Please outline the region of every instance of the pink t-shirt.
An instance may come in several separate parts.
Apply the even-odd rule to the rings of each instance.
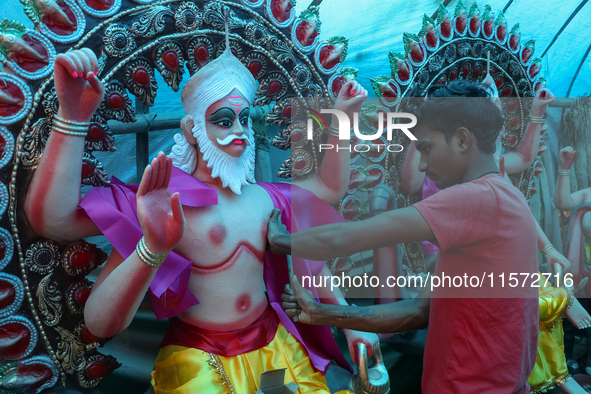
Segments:
[[[422,200],[423,200],[435,194],[442,189],[437,188],[434,181],[432,181],[429,177],[425,176],[422,188]],[[421,243],[422,251],[424,255],[437,255],[437,247],[428,241],[422,241]]]
[[[424,394],[441,393],[488,393],[492,394],[529,393],[527,381],[536,360],[538,327],[538,290],[529,280],[522,288],[524,276],[520,275],[518,288],[509,288],[510,273],[534,275],[537,271],[537,247],[535,222],[523,195],[500,175],[490,175],[473,181],[448,188],[414,205],[424,217],[435,234],[439,251],[437,258],[435,275],[478,277],[481,282],[485,274],[483,287],[449,287],[433,289],[426,345],[422,386]],[[504,274],[504,284],[499,275]]]

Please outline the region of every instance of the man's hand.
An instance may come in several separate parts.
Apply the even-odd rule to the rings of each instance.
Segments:
[[[61,117],[70,120],[81,122],[88,122],[97,109],[103,98],[104,94],[104,86],[97,77],[98,67],[96,55],[88,48],[81,49],[58,55],[55,60],[54,73],[55,77],[54,82],[56,93],[60,104],[58,114]]]
[[[559,169],[564,170],[570,170],[577,156],[577,153],[572,147],[568,146],[560,150],[560,154]]]
[[[352,123],[353,120],[353,113],[360,111],[362,103],[368,96],[367,90],[362,87],[357,81],[351,81],[342,86],[335,102],[334,109],[336,109],[345,112],[348,116]]]
[[[380,345],[378,336],[374,333],[364,332],[346,329],[342,329],[347,339],[349,351],[352,359],[355,364],[356,362],[356,347],[357,343],[362,343],[366,346],[368,359],[372,357],[375,352],[376,352]]]
[[[548,89],[540,89],[537,93],[532,103],[531,112],[530,110],[530,115],[535,116],[543,116],[547,109],[548,105],[555,101],[556,98],[554,96]]]
[[[300,322],[306,324],[316,324],[315,319],[315,315],[319,304],[314,297],[311,291],[302,287],[295,275],[291,279],[291,287],[288,283],[284,289],[282,297],[282,306],[287,316],[291,317],[294,322]],[[371,357],[379,346],[379,339],[376,334],[354,330],[344,329],[343,331],[346,336],[350,353],[353,360],[355,360],[355,351],[357,343],[362,342],[367,347],[368,358]]]
[[[273,209],[269,222],[268,221],[267,236],[268,242],[267,249],[273,253],[282,255],[291,254],[291,247],[290,234],[288,231],[286,226],[281,222],[281,211],[278,209]]]
[[[283,301],[282,306],[287,316],[291,317],[294,322],[300,322],[306,324],[314,324],[314,311],[319,304],[314,297],[311,291],[301,286],[296,276],[294,274],[291,279],[292,288],[289,284],[285,284],[284,292],[281,298]]]
[[[137,214],[144,236],[146,245],[153,254],[168,254],[180,241],[185,231],[185,219],[178,192],[172,196],[168,187],[172,169],[172,159],[160,152],[146,168],[137,192]]]

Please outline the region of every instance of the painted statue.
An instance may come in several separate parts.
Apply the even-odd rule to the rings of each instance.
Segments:
[[[588,246],[585,242],[587,238],[591,236],[591,197],[591,188],[587,188],[571,193],[570,179],[571,169],[578,154],[572,147],[567,146],[560,151],[558,175],[554,200],[557,208],[564,211],[571,211],[568,230],[564,243],[564,253],[572,263],[572,271],[575,282],[591,277],[587,263],[586,252]],[[568,356],[572,356],[572,347],[574,343],[574,333],[567,333],[568,338],[566,351]],[[585,289],[577,294],[587,299],[591,291],[591,287],[588,281]],[[579,368],[577,360],[568,359],[569,366],[575,371]],[[587,338],[591,337],[591,330],[587,329],[584,334]],[[591,368],[588,363],[584,371],[590,374]],[[589,344],[586,349],[589,353]]]
[[[160,153],[145,170],[140,185],[127,185],[114,181],[110,188],[94,188],[80,201],[80,178],[84,142],[89,120],[103,98],[104,87],[97,77],[97,61],[93,51],[82,49],[57,56],[55,67],[55,86],[60,106],[40,164],[35,173],[25,204],[26,215],[38,234],[58,240],[72,240],[104,233],[115,247],[93,288],[85,307],[85,322],[91,332],[101,338],[116,335],[128,326],[148,288],[157,318],[170,318],[171,328],[166,334],[152,374],[152,383],[157,393],[201,392],[206,386],[208,393],[229,392],[246,393],[259,389],[260,375],[268,369],[288,368],[286,383],[297,382],[302,393],[329,393],[323,374],[333,359],[348,369],[328,327],[310,328],[293,323],[281,309],[281,294],[289,276],[285,259],[265,252],[267,224],[273,207],[281,209],[293,231],[341,218],[329,205],[337,203],[346,190],[349,171],[349,154],[327,153],[317,175],[292,184],[254,183],[254,140],[249,115],[255,92],[255,81],[248,69],[228,50],[199,70],[187,83],[181,95],[186,115],[181,122],[182,135],[177,133],[170,157]],[[334,107],[347,112],[358,111],[367,91],[355,82],[348,82],[341,91]],[[293,272],[329,275],[323,263],[293,258]],[[350,349],[361,340],[373,349],[377,346],[377,336],[346,330]],[[318,296],[334,303],[345,303],[342,294],[319,288]],[[308,212],[308,217],[291,215],[291,208],[296,212]],[[334,144],[348,144],[331,135]]]

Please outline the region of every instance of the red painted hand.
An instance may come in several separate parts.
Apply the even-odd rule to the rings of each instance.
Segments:
[[[532,103],[531,112],[530,110],[530,115],[535,116],[543,116],[546,111],[548,105],[555,101],[556,98],[554,96],[548,89],[540,89],[537,93]]]
[[[185,219],[178,193],[171,195],[168,187],[172,169],[172,159],[161,152],[157,156],[145,170],[137,194],[137,214],[144,236],[146,245],[150,251],[156,254],[168,254],[180,241],[185,231]]]
[[[353,113],[360,111],[362,103],[368,96],[367,90],[363,88],[360,84],[355,81],[351,81],[343,85],[335,102],[334,109],[340,110],[347,113],[351,122],[353,122]]]
[[[87,47],[64,54],[60,54],[56,57],[54,71],[56,92],[60,105],[58,115],[66,119],[81,122],[85,122],[89,121],[103,99],[104,93],[104,87],[101,81],[97,78],[98,68],[96,55]]]
[[[378,336],[374,333],[357,331],[353,330],[344,329],[343,331],[347,339],[349,351],[352,359],[355,364],[356,360],[356,346],[358,343],[362,343],[366,346],[367,352],[367,357],[370,359],[379,347],[379,340]]]
[[[560,166],[559,164],[560,169],[566,170],[570,170],[577,156],[577,154],[575,150],[571,147],[567,146],[560,151]]]

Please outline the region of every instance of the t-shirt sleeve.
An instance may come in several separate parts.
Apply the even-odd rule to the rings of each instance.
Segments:
[[[453,246],[464,246],[485,240],[495,235],[498,229],[498,216],[499,208],[496,194],[489,186],[471,183],[467,183],[445,189],[413,205],[420,212],[431,228],[437,240],[438,245],[443,252]]]

